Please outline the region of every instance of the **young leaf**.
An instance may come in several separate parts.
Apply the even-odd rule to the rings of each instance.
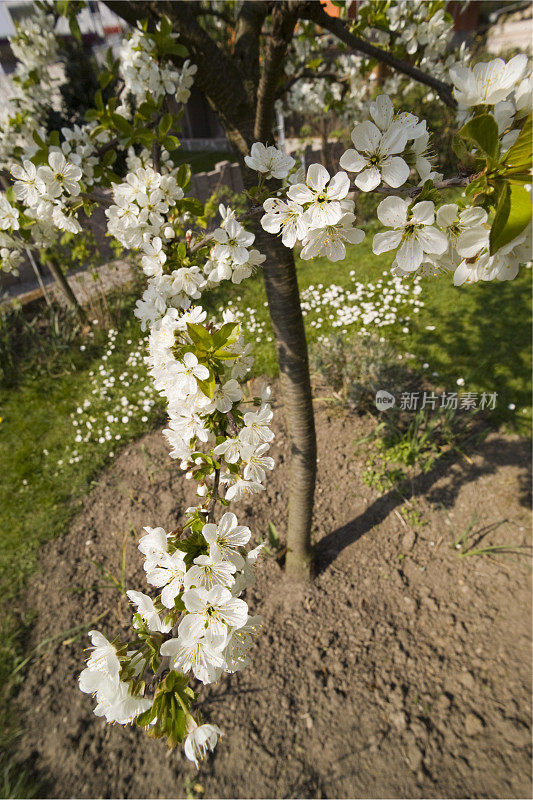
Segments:
[[[530,177],[532,162],[532,117],[531,113],[525,122],[519,135],[515,143],[502,158],[502,162],[506,169],[506,173],[523,173]]]
[[[490,233],[490,253],[493,254],[513,240],[524,230],[531,220],[532,214],[531,198],[528,192],[522,185],[512,184],[506,184],[500,194],[498,205]]]
[[[169,131],[172,125],[173,121],[173,114],[165,114],[161,119],[158,126],[159,135],[164,138]]]
[[[459,132],[462,137],[472,142],[487,155],[492,158],[497,158],[499,147],[498,127],[496,121],[492,115],[488,114],[482,114],[475,117],[463,126]]]
[[[277,551],[280,547],[280,537],[276,527],[273,522],[269,522],[267,531],[268,535],[268,540],[271,546]]]
[[[201,346],[207,350],[211,350],[213,343],[212,337],[206,329],[201,324],[187,323],[187,331],[192,341]]]
[[[211,399],[213,398],[216,384],[214,375],[210,370],[210,375],[208,379],[204,380],[197,379],[197,383],[199,388],[205,395]]]

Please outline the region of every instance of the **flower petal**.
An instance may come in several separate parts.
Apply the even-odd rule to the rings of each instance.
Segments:
[[[404,232],[400,230],[394,230],[392,231],[388,231],[376,234],[373,240],[373,252],[377,255],[395,249],[400,243]]]
[[[385,183],[394,188],[397,188],[403,185],[409,177],[410,169],[406,162],[400,156],[394,156],[388,163],[382,167],[382,176]]]

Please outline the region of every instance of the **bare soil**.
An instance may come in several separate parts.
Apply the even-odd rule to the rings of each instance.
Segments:
[[[91,714],[92,702],[76,688],[87,639],[61,639],[30,665],[19,699],[27,728],[19,754],[47,779],[49,797],[164,798],[192,796],[264,798],[268,797],[351,798],[374,797],[531,797],[531,602],[529,561],[524,557],[460,556],[449,544],[477,514],[476,530],[484,544],[527,543],[530,531],[529,444],[517,437],[491,433],[469,458],[449,456],[427,474],[414,477],[410,510],[420,511],[424,524],[404,521],[398,512],[403,502],[395,491],[380,495],[362,483],[363,461],[353,442],[371,429],[370,419],[327,409],[317,402],[319,465],[315,526],[318,574],[309,585],[291,583],[273,555],[260,562],[256,584],[247,598],[252,610],[265,619],[249,668],[201,691],[203,716],[221,727],[226,735],[198,773],[179,751],[171,752],[133,727],[107,726]],[[31,581],[29,603],[39,611],[30,646],[106,612],[97,625],[109,635],[127,631],[129,606],[91,561],[96,561],[118,576],[125,541],[127,587],[146,589],[136,544],[143,525],[174,527],[193,498],[191,487],[168,456],[159,430],[125,449],[91,492],[68,535],[44,546],[39,573]],[[288,448],[280,408],[276,409],[274,454],[278,464],[262,497],[233,509],[261,541],[271,520],[282,533],[286,518]]]

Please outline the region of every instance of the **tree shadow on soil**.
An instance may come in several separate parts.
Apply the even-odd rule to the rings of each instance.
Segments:
[[[401,494],[394,488],[375,500],[364,512],[343,526],[328,534],[315,545],[315,559],[317,575],[325,571],[345,548],[356,542],[363,536],[381,523],[399,506],[406,500],[422,494],[433,506],[448,508],[453,507],[461,488],[483,476],[496,473],[499,468],[507,466],[516,466],[522,468],[518,478],[520,495],[519,503],[526,508],[531,508],[530,469],[530,443],[525,440],[510,441],[502,437],[495,437],[482,443],[475,451],[475,455],[483,457],[480,463],[472,463],[460,454],[449,455],[437,460],[434,466],[426,473],[422,473],[412,478],[410,492]],[[448,480],[440,486],[435,485],[445,476]]]

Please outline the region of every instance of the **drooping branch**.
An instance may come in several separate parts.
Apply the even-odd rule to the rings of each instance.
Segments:
[[[319,2],[307,2],[301,5],[299,17],[311,21],[326,29],[353,50],[357,51],[388,65],[395,70],[404,74],[416,81],[426,85],[435,90],[446,105],[455,108],[457,104],[452,94],[451,86],[408,63],[356,36],[350,32],[345,22],[337,18],[330,17],[324,10]]]

